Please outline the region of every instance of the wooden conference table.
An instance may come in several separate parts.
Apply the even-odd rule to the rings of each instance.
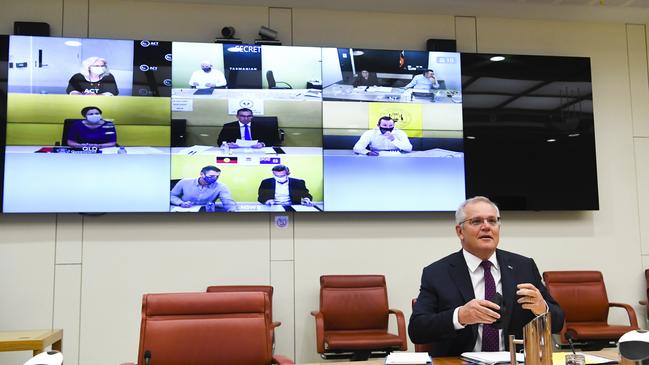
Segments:
[[[0,331],[0,351],[21,351],[32,350],[34,356],[44,351],[47,347],[51,345],[53,350],[62,351],[62,340],[63,330],[59,329],[53,330],[40,330],[18,331]]]
[[[326,362],[318,363],[300,364],[303,365],[385,365],[385,359],[374,359],[369,361],[353,362],[344,361],[342,362]],[[618,361],[621,365],[634,365],[635,362],[625,359],[620,360],[620,357],[618,353],[614,351],[588,351],[583,353],[596,355]],[[458,357],[438,357],[433,359],[433,365],[462,365],[468,362]]]

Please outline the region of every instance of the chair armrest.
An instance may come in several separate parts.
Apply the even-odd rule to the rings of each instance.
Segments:
[[[273,329],[278,327],[281,326],[282,323],[279,321],[273,321],[271,324],[271,326]]]
[[[642,300],[638,302],[640,303],[638,304],[644,305],[646,306],[648,302],[646,301],[648,300]]]
[[[274,355],[272,358],[272,363],[275,364],[283,365],[286,364],[294,364],[294,362],[290,359],[287,357],[280,355]]]
[[[318,311],[312,311],[311,314],[315,317],[316,327],[316,338],[317,352],[321,354],[325,353],[324,338],[324,320],[322,312]]]
[[[401,341],[401,346],[400,351],[407,351],[407,342],[405,326],[405,319],[404,315],[402,311],[397,309],[388,309],[388,313],[396,316],[397,321],[398,335]]]
[[[624,308],[626,311],[629,318],[630,325],[636,328],[639,328],[635,311],[634,310],[630,305],[623,303],[616,303],[610,302],[608,307],[617,307]]]

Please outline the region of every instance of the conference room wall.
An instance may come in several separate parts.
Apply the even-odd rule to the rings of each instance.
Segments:
[[[288,229],[275,228],[273,215],[195,216],[156,214],[111,215],[79,219],[73,215],[0,215],[0,280],[3,296],[0,326],[4,329],[63,327],[65,331],[66,364],[110,364],[136,359],[141,293],[159,291],[202,291],[207,284],[271,283],[276,286],[275,316],[284,323],[278,330],[277,352],[293,356],[300,362],[316,361],[313,318],[307,313],[318,306],[318,275],[329,273],[382,273],[387,276],[391,306],[410,314],[410,300],[417,292],[421,267],[459,248],[450,213],[401,213],[290,215]],[[634,304],[643,324],[645,312],[635,303],[645,295],[642,271],[649,261],[646,229],[639,212],[647,212],[649,183],[645,165],[649,156],[648,135],[633,124],[646,125],[646,121],[631,120],[635,110],[648,100],[631,101],[631,83],[644,72],[628,66],[627,42],[637,45],[640,41],[628,38],[625,23],[581,23],[477,17],[477,51],[592,56],[600,197],[599,212],[503,212],[502,247],[534,257],[541,270],[596,269],[604,272],[610,299]],[[237,31],[252,39],[259,25],[267,21],[268,8],[132,1],[90,1],[90,18],[65,18],[65,24],[90,22],[89,36],[209,41],[222,25],[236,23]],[[423,39],[453,37],[455,24],[452,16],[417,15],[293,9],[293,37],[295,45],[361,46],[371,48],[423,48]],[[12,21],[33,10],[54,26],[63,11],[43,1],[27,0],[3,12],[0,29],[10,32]],[[0,353],[0,363],[19,363],[30,356],[26,353]],[[138,22],[130,12],[141,12],[155,5],[149,18]],[[398,23],[404,27],[368,27],[386,21]],[[646,58],[634,53],[633,60],[643,65],[646,78]],[[163,21],[174,18],[176,22],[173,28]],[[622,319],[617,311],[611,318]],[[471,34],[463,28],[458,33]]]

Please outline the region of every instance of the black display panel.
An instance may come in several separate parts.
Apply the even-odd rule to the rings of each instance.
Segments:
[[[8,68],[9,67],[8,60],[9,36],[4,35],[0,35],[0,212],[2,211],[3,193],[4,170],[5,158],[6,120],[7,122],[7,90]]]
[[[463,106],[466,189],[466,196],[484,195],[490,197],[504,210],[595,210],[599,209],[596,161],[590,58],[574,57],[479,54],[462,54]]]

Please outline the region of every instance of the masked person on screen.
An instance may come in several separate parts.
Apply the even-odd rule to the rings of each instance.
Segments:
[[[236,204],[232,197],[230,192],[226,185],[217,181],[221,174],[221,170],[214,166],[209,165],[202,168],[198,178],[191,178],[181,179],[172,189],[170,193],[170,204],[187,208],[196,205],[204,205],[214,202],[218,199],[222,202],[223,208],[227,211],[236,211]]]
[[[107,148],[116,146],[116,131],[115,126],[112,122],[102,119],[102,111],[99,107],[93,106],[86,106],[81,111],[81,115],[85,118],[82,120],[76,120],[70,125],[67,136],[67,145],[76,148],[90,147],[93,148]]]
[[[364,132],[353,148],[355,153],[371,156],[379,156],[379,151],[390,151],[411,152],[413,148],[405,132],[395,127],[395,123],[390,116],[384,116],[379,118],[376,128]]]
[[[464,201],[457,210],[455,216],[455,230],[463,249],[428,265],[423,271],[419,295],[410,318],[408,330],[410,338],[415,344],[432,344],[432,356],[458,356],[463,352],[508,350],[508,335],[514,335],[519,339],[523,337],[522,327],[539,315],[547,312],[551,313],[552,333],[559,333],[564,323],[564,313],[543,285],[538,269],[533,259],[499,249],[500,219],[498,207],[486,197],[479,196]],[[500,306],[492,302],[497,293],[501,293],[503,302]]]
[[[378,85],[378,81],[375,74],[371,73],[366,70],[362,70],[359,76],[354,80],[353,85],[354,87],[365,86],[374,86]]]
[[[278,141],[278,130],[259,124],[255,124],[252,110],[246,108],[242,108],[237,111],[236,117],[238,121],[228,123],[224,124],[218,138],[217,142],[219,146],[224,142],[227,142],[230,148],[237,148],[241,147],[236,142],[237,139],[244,140],[256,140],[259,142],[249,147],[256,148],[260,148],[277,145]]]
[[[85,95],[94,96],[98,95],[107,96],[111,96],[118,95],[119,93],[114,77],[110,72],[108,65],[105,59],[98,57],[89,57],[82,62],[81,71],[70,78],[68,86],[66,90],[69,95]]]
[[[299,205],[312,206],[312,197],[309,193],[304,180],[293,178],[289,178],[290,172],[289,167],[282,165],[277,165],[272,168],[273,177],[261,181],[258,191],[258,201],[263,204],[270,205]]]
[[[436,78],[433,70],[427,69],[422,74],[414,76],[413,78],[404,88],[408,89],[413,88],[416,90],[422,90],[439,89],[440,85]]]
[[[227,86],[227,82],[224,75],[221,71],[214,69],[210,61],[203,61],[201,64],[201,69],[193,72],[191,76],[189,81],[189,85],[194,88],[200,89],[217,88],[222,88]]]

